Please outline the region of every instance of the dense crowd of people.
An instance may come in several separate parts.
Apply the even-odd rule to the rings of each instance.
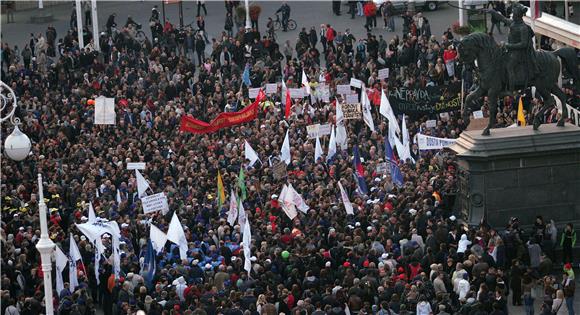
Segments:
[[[410,150],[412,158],[399,162],[405,184],[396,186],[389,174],[378,173],[377,165],[386,161],[384,139],[389,123],[373,107],[374,133],[360,120],[347,121],[348,142],[331,162],[315,158],[315,142],[308,139],[306,125],[336,123],[336,86],[357,78],[366,84],[373,106],[379,105],[371,95],[396,87],[442,86],[463,80],[468,90],[478,78],[463,71],[456,58],[454,33],[431,34],[426,17],[405,13],[402,36],[388,41],[371,33],[365,38],[355,38],[349,30],[337,30],[330,24],[301,28],[295,41],[282,43],[233,21],[238,3],[227,0],[225,30],[208,35],[198,5],[198,31],[161,22],[156,7],[149,22],[153,36],[142,43],[133,37],[129,21],[117,33],[114,15],[108,31],[98,36],[101,52],[93,50],[92,36],[87,37],[87,48],[79,49],[75,28],[61,35],[51,26],[44,34],[31,35],[30,43],[20,51],[9,43],[2,43],[2,78],[18,95],[22,129],[33,141],[32,153],[23,163],[2,159],[1,315],[44,313],[40,257],[35,247],[40,235],[36,174],[43,174],[50,237],[65,253],[69,253],[69,235],[73,235],[83,257],[78,269],[79,286],[71,287],[64,271],[65,289],[54,293],[53,304],[58,314],[95,314],[97,308],[108,314],[312,314],[508,314],[508,303],[528,314],[574,314],[575,283],[572,252],[577,236],[571,223],[560,232],[553,221],[538,217],[534,223],[512,218],[505,228],[497,230],[484,223],[469,227],[454,209],[459,169],[452,151],[419,151],[416,143]],[[203,135],[179,132],[180,117],[185,114],[207,122],[222,112],[237,112],[252,102],[242,75],[248,63],[252,88],[283,81],[288,88],[300,88],[302,71],[308,76],[313,96],[322,83],[330,87],[331,97],[326,103],[321,96],[293,100],[289,118],[285,118],[282,93],[269,94],[256,120]],[[74,225],[87,221],[90,201],[98,217],[117,222],[121,230],[121,277],[114,278],[110,235],[102,235],[106,250],[95,278],[94,246]],[[227,192],[239,190],[238,177],[243,167],[248,194],[243,203],[252,233],[251,272],[245,272],[241,225],[227,224],[228,201],[219,208],[216,181],[219,170]],[[180,259],[178,246],[170,242],[156,257],[157,267],[152,283],[146,283],[142,268],[151,224],[166,232],[174,212],[182,221],[188,243],[187,259]],[[459,112],[451,112],[445,120],[435,114],[405,116],[411,139],[418,133],[444,138],[456,138],[466,127]],[[143,173],[154,192],[166,192],[170,210],[167,214],[143,214],[134,171],[127,171],[127,162],[147,162]],[[291,183],[311,208],[290,221],[277,199],[284,183]],[[101,95],[115,98],[116,126],[94,125],[94,99]],[[285,179],[274,179],[271,160],[278,158],[287,129],[290,135],[291,159]],[[498,127],[510,126],[516,119],[515,99],[508,97],[502,102]],[[351,156],[355,144],[360,152],[368,194],[359,191]],[[255,149],[261,161],[249,168],[243,153],[245,140]],[[338,185],[340,180],[355,208],[354,215],[345,213]],[[527,98],[529,118],[542,100]],[[567,89],[571,104],[578,108],[578,91]],[[385,27],[395,31],[391,13],[385,16]],[[390,68],[388,79],[378,79],[378,70]],[[370,30],[376,21],[368,17],[365,26]],[[427,128],[428,119],[437,119],[436,126]],[[363,14],[373,9],[361,3]],[[350,10],[355,10],[358,2],[351,0]],[[556,121],[557,111],[545,120]],[[490,103],[481,104],[485,115]],[[385,6],[377,12],[392,12]],[[525,231],[521,224],[534,226]]]

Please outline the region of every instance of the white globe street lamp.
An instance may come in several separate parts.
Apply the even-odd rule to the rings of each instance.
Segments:
[[[31,142],[28,136],[20,131],[18,127],[20,123],[20,119],[13,116],[18,105],[15,93],[8,85],[1,81],[0,82],[0,103],[1,101],[0,113],[6,109],[11,108],[10,112],[5,116],[0,118],[0,124],[8,120],[14,125],[14,130],[6,139],[4,145],[4,149],[6,156],[15,161],[22,161],[28,156],[31,150]]]

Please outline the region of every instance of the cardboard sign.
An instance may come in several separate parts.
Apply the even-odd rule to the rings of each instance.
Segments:
[[[289,90],[291,98],[295,98],[293,99],[299,98],[303,98],[304,96],[304,89],[302,88],[290,88]]]
[[[115,106],[114,101],[115,103],[115,98],[108,98],[101,96],[95,99],[94,124],[99,125],[115,125],[116,117]]]
[[[376,173],[379,174],[387,174],[388,172],[388,166],[387,162],[381,162],[383,163],[378,163],[376,166]]]
[[[310,139],[314,139],[318,137],[319,130],[320,124],[316,124],[312,125],[309,125],[306,127],[307,129],[308,138]]]
[[[286,177],[287,175],[286,163],[282,161],[280,161],[275,164],[274,164],[272,168],[273,174],[274,179],[281,179]]]
[[[273,84],[266,84],[265,89],[265,93],[268,94],[273,94],[277,93],[278,89],[278,87],[276,83],[271,83]]]
[[[357,94],[349,94],[348,96],[347,94],[345,100],[347,104],[352,104],[359,103],[359,99]]]
[[[352,91],[350,85],[337,85],[336,88],[336,93],[338,94],[347,95],[352,93]]]
[[[165,215],[169,210],[167,198],[163,192],[151,195],[142,197],[141,200],[144,214],[160,211]]]
[[[260,88],[249,88],[248,91],[248,97],[251,99],[255,99],[257,96],[260,90]]]
[[[426,127],[429,128],[435,128],[436,126],[436,122],[437,124],[436,120],[427,120],[426,123]]]
[[[479,119],[484,118],[484,116],[482,110],[477,110],[479,111],[474,111],[473,113],[474,119]]]
[[[362,107],[360,103],[355,103],[357,104],[343,104],[341,105],[343,113],[343,117],[345,120],[350,119],[360,119],[361,117],[362,111]]]
[[[389,68],[383,68],[385,69],[380,69],[378,73],[378,78],[381,79],[385,79],[389,77]]]
[[[325,125],[320,125],[318,131],[318,136],[320,137],[328,135],[330,135],[331,131],[331,124],[323,124]]]
[[[318,95],[318,99],[322,101],[322,102],[329,103],[330,101],[330,90],[329,86],[322,84],[317,87]]]
[[[133,170],[137,169],[140,170],[144,170],[146,166],[146,163],[144,162],[128,162],[127,165],[127,170]]]
[[[357,88],[362,88],[363,84],[364,83],[360,80],[353,78],[351,78],[350,82],[350,86]]]

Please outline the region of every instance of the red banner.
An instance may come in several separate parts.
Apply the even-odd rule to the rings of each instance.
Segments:
[[[214,132],[222,128],[240,124],[254,120],[257,116],[259,108],[259,103],[263,100],[264,96],[259,94],[255,101],[253,103],[242,110],[237,112],[229,112],[221,113],[209,123],[204,122],[188,116],[182,116],[180,127],[180,131],[189,132],[199,134]],[[264,93],[260,90],[261,94]]]

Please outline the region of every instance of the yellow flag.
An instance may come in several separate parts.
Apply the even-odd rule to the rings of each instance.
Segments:
[[[225,192],[221,175],[218,169],[217,187],[218,189],[217,198],[218,196],[218,207],[221,209],[222,206],[225,201]]]
[[[517,120],[520,126],[526,126],[526,121],[525,116],[523,110],[523,103],[522,98],[520,95],[518,106],[517,116]]]

